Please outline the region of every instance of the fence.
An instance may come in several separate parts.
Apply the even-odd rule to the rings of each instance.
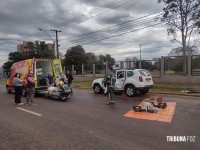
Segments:
[[[65,73],[68,71],[70,71],[75,79],[79,81],[86,80],[91,80],[95,78],[97,78],[104,77],[106,73],[107,64],[99,65],[91,64],[93,65],[76,65],[68,66],[64,66],[63,69]]]
[[[92,80],[95,78],[97,78],[104,77],[107,72],[108,68],[108,64],[94,64],[92,65],[80,65],[64,66],[64,69],[63,69],[66,73],[68,70],[73,73],[71,74],[74,76],[75,80],[81,81],[85,80],[84,81]],[[147,70],[151,73],[153,77],[160,77],[160,59],[158,60],[142,60],[141,64],[142,68]],[[139,63],[135,61],[117,61],[113,67],[115,69],[136,69],[139,67]]]
[[[199,84],[200,82],[200,57],[199,55],[195,55],[193,56],[182,57],[180,56],[171,56],[163,57],[153,60],[142,60],[141,63],[141,67],[144,69],[148,70],[151,74],[155,83],[174,83],[195,84]],[[74,74],[75,80],[82,81],[90,81],[96,78],[103,77],[106,73],[107,68],[107,64],[100,65],[96,65],[92,64],[94,65],[84,65],[67,67],[72,69],[67,70],[73,70],[74,67]],[[117,61],[115,65],[114,64],[114,69],[135,69],[139,68],[139,62],[137,61]]]
[[[185,72],[184,70],[184,64],[185,62],[187,67],[188,61],[187,63],[188,58],[187,57],[177,56],[170,56],[168,57],[164,57],[164,75],[187,75],[188,72],[186,71],[188,70],[187,68]]]
[[[141,63],[142,68],[148,70],[152,75],[153,79],[155,83],[174,83],[195,84],[199,84],[200,82],[200,55],[195,55],[191,56],[184,57],[178,56],[171,56],[163,57],[153,60],[142,60]],[[63,69],[65,73],[69,70],[72,74],[73,75],[75,80],[82,81],[90,81],[96,78],[103,77],[104,77],[107,72],[108,68],[108,64],[92,64],[90,65],[80,65],[64,66]],[[114,67],[114,69],[137,69],[139,66],[139,62],[137,61],[117,61]],[[5,78],[4,74],[7,72],[2,72],[2,74],[0,74],[0,79]]]
[[[192,66],[191,69],[191,75],[194,76],[200,76],[200,56],[199,56],[195,55],[197,56],[192,56],[191,65]]]
[[[161,77],[157,78],[153,78],[154,82],[157,83],[164,83],[183,84],[199,84],[200,82],[200,56],[190,56],[190,55],[186,57],[178,57],[180,56],[174,57],[161,57]]]

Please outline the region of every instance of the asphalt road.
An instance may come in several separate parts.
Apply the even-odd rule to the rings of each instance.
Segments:
[[[0,85],[0,150],[137,150],[166,150],[164,149],[171,150],[200,150],[200,98],[190,97],[168,96],[163,96],[164,99],[169,102],[176,102],[176,109],[171,123],[128,118],[122,116],[127,112],[132,109],[132,105],[140,102],[144,97],[140,95],[133,98],[127,98],[123,96],[117,96],[115,104],[111,106],[105,105],[107,97],[103,95],[95,95],[92,90],[86,90],[74,89],[74,93],[68,102],[62,102],[42,97],[35,98],[36,106],[14,106],[14,94],[6,94],[4,85]],[[167,141],[167,136],[194,136],[196,139],[186,142],[171,142]],[[22,98],[22,102],[25,102],[25,98]],[[152,95],[146,94],[147,97]],[[27,112],[28,110],[32,112]]]

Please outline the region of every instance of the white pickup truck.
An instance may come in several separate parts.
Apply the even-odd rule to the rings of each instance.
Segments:
[[[115,88],[116,91],[125,91],[126,95],[129,97],[133,97],[136,93],[137,90],[141,92],[140,93],[144,94],[148,92],[149,90],[149,88],[153,87],[153,82],[151,74],[146,70],[144,69],[136,69],[132,70],[126,69],[122,69],[120,70],[115,70],[116,79]],[[100,79],[95,79],[92,83],[92,88],[93,88],[95,93],[98,94],[103,93],[104,89],[105,89],[104,82],[104,78],[98,78]]]

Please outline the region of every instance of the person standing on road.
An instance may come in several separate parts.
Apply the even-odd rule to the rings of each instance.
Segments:
[[[37,104],[33,103],[33,99],[35,94],[35,81],[33,76],[33,72],[31,71],[30,70],[27,80],[27,91],[28,89],[27,94],[27,100],[26,104],[30,104],[35,105]]]
[[[70,73],[68,69],[66,76],[68,80],[68,86],[69,86],[71,90],[71,94],[73,94],[72,85],[73,77],[71,73]]]
[[[20,74],[18,73],[16,73],[14,77],[14,82],[15,96],[15,104],[18,105],[23,105],[23,103],[21,103],[22,89],[22,81],[20,79]]]
[[[116,80],[115,75],[113,71],[113,68],[111,67],[109,67],[109,72],[105,78],[106,85],[108,89],[108,102],[106,104],[108,105],[114,103],[114,95],[115,97],[114,92],[114,88]]]

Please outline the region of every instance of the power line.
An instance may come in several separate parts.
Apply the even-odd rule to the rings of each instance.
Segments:
[[[93,41],[86,42],[81,44],[82,45],[84,45],[96,42],[111,38],[119,36],[132,32],[136,31],[149,27],[157,25],[164,23],[162,22],[160,23],[155,24],[151,25],[148,25],[148,26],[137,29],[136,29],[126,32],[120,34],[112,35],[114,36],[104,37],[103,38],[96,40],[95,41],[93,37],[92,39]],[[100,31],[101,31],[103,30],[99,30],[91,33],[95,33],[96,33]],[[85,39],[84,37],[83,40],[79,41],[80,42],[84,41]],[[89,35],[90,33],[88,33],[84,35]],[[175,19],[177,19],[176,17]]]
[[[144,18],[157,14],[161,13],[161,11],[160,11],[158,12],[157,12],[143,16],[132,20],[129,20],[125,22],[112,26],[99,30],[92,32],[91,32],[77,36],[67,38],[59,40],[61,41],[64,40],[71,39],[84,36],[89,35],[95,33],[97,33],[108,30],[109,29],[113,28],[126,24],[130,23],[134,21],[136,21],[140,19]]]
[[[130,0],[121,0],[115,1],[117,0],[113,1],[104,5],[103,4],[103,8],[97,8],[91,11],[90,11],[88,15],[82,15],[78,17],[72,19],[68,21],[63,23],[56,26],[54,27],[58,27],[61,28],[63,26],[68,26],[70,24],[74,23],[78,21],[81,21],[78,23],[84,22],[80,20],[82,20],[82,18],[84,18],[85,16],[86,20],[88,16],[89,18],[87,19],[91,18],[95,17],[93,16],[92,15],[96,14],[95,18],[97,16],[98,16],[107,12],[111,10],[103,11],[101,10],[103,10],[110,6],[112,9],[119,7],[128,3],[129,1],[130,3]],[[123,3],[118,5],[119,6],[116,6],[112,8],[111,6],[115,6],[114,5],[121,2],[122,1],[123,1]],[[99,12],[101,13],[98,13]]]
[[[89,39],[90,37],[82,37],[82,36],[85,36],[85,35],[90,35],[95,33],[95,34],[100,32],[103,32],[108,30],[109,31],[108,29],[112,29],[112,30],[109,30],[112,31],[113,33],[116,33],[116,32],[113,32],[112,30],[114,30],[112,28],[114,27],[114,28],[121,25],[123,25],[136,20],[138,20],[142,18],[144,18],[157,13],[155,13],[145,16],[130,21],[127,21],[127,22],[120,24],[100,30],[94,32],[88,33],[87,34],[81,35],[79,37],[82,37],[83,40],[79,40],[79,41],[77,40],[79,42],[85,41],[87,38]],[[98,40],[94,40],[94,38],[93,38],[95,35],[93,35],[93,37],[91,37],[91,38],[93,41],[90,42],[90,41],[88,41],[88,40],[84,43],[80,45],[85,45],[85,44],[93,43],[93,42],[101,41],[102,40],[108,39],[113,37],[120,36],[120,35],[123,35],[129,33],[129,32],[124,32],[124,33],[116,34],[112,36],[110,35],[109,37],[100,37],[101,39]],[[153,18],[150,18],[151,19],[145,20],[146,22],[143,21],[143,22],[136,22],[137,24],[134,25],[141,25],[141,23],[143,24],[147,22],[149,23],[150,20],[152,20]],[[135,29],[131,31],[132,33],[133,31],[138,31]],[[126,29],[131,29],[126,27]],[[133,26],[133,25],[130,25],[128,26],[129,27],[129,26]],[[161,23],[158,23],[158,24],[161,24]],[[157,12],[160,13],[160,12]],[[152,26],[152,25],[149,25]],[[146,27],[143,27],[146,28]],[[123,31],[124,29],[122,30]],[[72,37],[75,38],[75,37]],[[136,23],[134,22],[134,23]],[[138,24],[138,23],[140,23]],[[155,26],[153,25],[153,26]],[[121,31],[119,30],[119,31]],[[157,24],[156,24],[157,25]],[[143,28],[142,29],[143,29]],[[115,29],[116,30],[116,29]],[[140,30],[140,29],[139,29]],[[111,33],[111,32],[110,32]],[[98,36],[98,35],[97,35]],[[87,41],[88,41],[88,42]]]
[[[109,7],[113,9],[121,6],[126,4],[132,0],[114,0],[112,1],[101,6],[92,10],[87,14],[89,15],[82,15],[69,20],[66,22],[64,22],[60,24],[50,26],[46,27],[42,27],[44,28],[59,27],[63,27],[70,24],[74,23],[79,20],[81,19],[81,21],[83,17],[90,16],[92,17],[89,18],[87,18],[83,21],[79,22],[80,23],[86,21],[88,19],[93,18],[97,16],[99,15],[107,12],[111,10],[104,11],[105,9]],[[35,36],[38,37],[44,36],[40,33],[39,32],[29,35],[29,37]],[[15,39],[15,41],[19,41],[24,39],[22,38],[18,38],[20,39]],[[94,15],[96,12],[98,14],[95,16]],[[45,31],[47,32],[46,29]],[[93,16],[91,16],[91,15],[93,15]],[[78,24],[77,22],[76,24]]]
[[[161,24],[163,23],[159,23],[151,25],[138,29],[134,30],[133,30],[123,33],[112,36],[111,36],[107,38],[94,41],[82,44],[84,45],[89,44],[100,41],[107,39],[109,39],[115,37],[120,36],[133,32],[143,29],[154,26]]]
[[[118,6],[114,7],[115,8],[119,7],[129,2],[130,0],[114,0],[114,1],[108,3],[102,6],[104,8],[97,8],[89,12],[88,16],[94,15],[92,14],[94,14],[99,11],[101,12],[98,14],[99,15],[107,12],[109,11],[103,11],[106,7],[114,5],[122,1],[124,2]],[[52,26],[57,28],[59,27],[60,28],[64,26],[66,26],[70,24],[75,23],[77,21],[78,21],[84,17],[85,17],[88,15],[83,15],[79,16],[75,18],[71,19],[66,22],[62,23],[63,24],[54,25]],[[91,19],[89,18],[88,18],[83,21],[77,23],[77,24],[85,21],[88,19]],[[31,35],[34,36],[32,35],[36,36],[37,34],[38,33]],[[51,28],[49,27],[51,26],[47,27],[45,28]],[[92,17],[90,18],[94,18],[94,16]],[[96,14],[95,18],[96,17],[97,16]],[[127,2],[125,1],[129,1]]]
[[[115,34],[122,32],[126,32],[126,31],[131,29],[135,27],[142,26],[145,24],[150,22],[151,20],[152,22],[152,17],[151,19],[147,19],[146,21],[146,19],[141,22],[134,22],[130,24],[125,24],[127,25],[120,26],[120,28],[116,28],[110,29],[106,31],[105,29],[105,31],[101,31],[101,33],[92,35],[89,37],[83,37],[83,38],[72,41],[70,41],[74,43],[79,42],[87,42],[88,40],[98,38],[100,35],[100,38],[103,38],[111,36],[113,34],[117,35]],[[102,37],[103,36],[105,37]]]
[[[141,30],[147,28],[161,24],[163,23],[157,23],[152,25],[151,25],[137,29],[136,29],[126,32],[112,36],[104,38],[97,40],[96,40],[86,43],[81,44],[81,45],[85,45],[97,42],[112,38],[120,36],[133,32]],[[63,44],[62,46],[64,46]]]
[[[114,29],[114,31],[111,30],[104,34],[105,33],[102,33],[98,35],[92,35],[89,37],[84,37],[81,39],[75,40],[77,41],[72,41],[72,43],[76,43],[77,42],[79,44],[87,43],[91,41],[95,41],[99,39],[106,39],[110,37],[114,37],[116,34],[116,36],[120,34],[127,33],[127,29],[129,32],[131,28],[132,30],[134,26],[133,25],[129,25],[128,28],[126,25],[126,28],[120,29]],[[139,27],[142,28],[140,27],[145,26],[145,23],[150,23],[148,22],[152,20],[148,20],[148,21],[140,23],[140,26],[136,26],[135,24],[135,28],[139,28]],[[134,30],[135,31],[137,29],[134,29]]]
[[[53,39],[52,38],[46,31],[40,28],[38,28],[39,30],[44,32],[55,44],[55,40]]]

